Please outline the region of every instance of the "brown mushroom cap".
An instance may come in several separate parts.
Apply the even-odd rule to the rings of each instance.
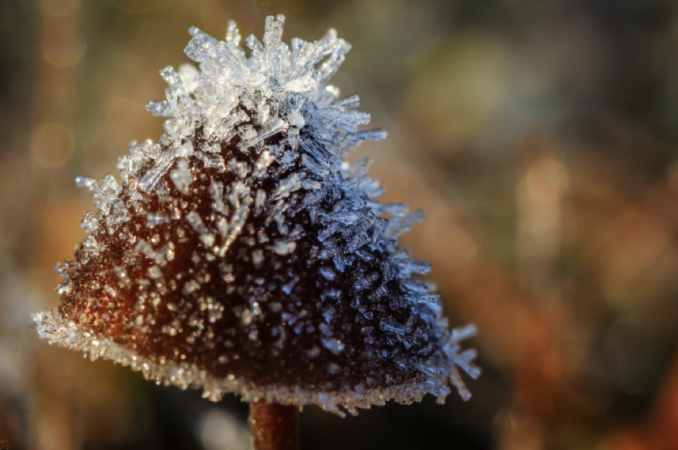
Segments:
[[[123,182],[121,187],[110,175],[99,181],[83,179],[79,182],[93,190],[99,212],[86,214],[83,225],[89,235],[76,251],[75,260],[60,265],[62,303],[55,310],[34,315],[41,335],[56,343],[131,366],[151,379],[184,387],[203,387],[205,396],[216,401],[227,392],[236,392],[248,401],[264,400],[285,404],[316,404],[340,414],[339,405],[353,411],[392,399],[409,404],[429,392],[442,399],[449,393],[448,378],[467,396],[455,365],[476,376],[480,373],[472,364],[474,351],[459,352],[458,341],[473,334],[472,326],[452,332],[440,314],[440,297],[431,294],[429,285],[411,276],[428,271],[428,264],[415,261],[397,247],[397,237],[419,219],[419,214],[408,214],[402,205],[384,205],[374,199],[377,183],[366,176],[366,162],[344,163],[342,155],[364,139],[384,134],[358,132],[356,122],[340,115],[352,113],[333,93],[328,102],[320,60],[295,71],[301,57],[292,55],[284,83],[278,78],[267,84],[234,89],[234,85],[204,82],[207,62],[220,61],[208,46],[214,43],[195,29],[192,44],[203,51],[203,57],[187,48],[187,53],[202,64],[203,92],[217,84],[238,100],[219,115],[208,107],[193,77],[163,71],[171,86],[167,105],[150,104],[156,114],[174,116],[159,144],[133,144],[130,156],[119,161]],[[286,55],[278,33],[283,19],[268,19],[264,43],[269,55]],[[270,74],[272,69],[257,59],[255,43],[252,58],[243,59],[251,70]],[[347,46],[335,36],[321,41],[326,51],[320,57]],[[238,45],[233,25],[226,46]],[[312,79],[316,86],[300,93],[300,86]],[[322,114],[338,116],[334,123],[323,119]],[[227,70],[219,76],[230,80],[236,76]]]

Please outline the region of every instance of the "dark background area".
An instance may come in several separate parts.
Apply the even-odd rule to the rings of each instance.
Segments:
[[[29,314],[57,304],[55,263],[72,256],[74,246],[85,237],[78,223],[92,204],[88,192],[74,188],[74,176],[115,173],[114,160],[128,151],[128,141],[160,137],[163,122],[145,111],[146,100],[162,98],[165,86],[157,71],[188,61],[183,52],[191,25],[223,39],[229,18],[236,21],[244,35],[262,35],[265,15],[283,13],[286,17],[285,38],[318,39],[331,26],[354,47],[334,82],[345,94],[358,93],[375,126],[389,130],[388,140],[362,146],[357,156],[375,159],[371,172],[388,190],[386,197],[423,210],[428,219],[401,240],[416,258],[430,261],[452,325],[476,323],[480,331],[472,343],[481,353],[482,378],[468,383],[475,396],[466,404],[454,393],[443,407],[430,398],[412,407],[390,404],[344,419],[308,406],[301,415],[303,449],[458,449],[544,450],[551,449],[639,450],[678,448],[678,198],[678,2],[666,0],[354,0],[350,1],[110,0],[3,0],[0,4],[0,439],[10,440],[11,449],[173,449],[240,450],[248,448],[245,405],[232,396],[216,404],[200,398],[200,393],[156,386],[130,370],[104,361],[91,362],[38,339]]]

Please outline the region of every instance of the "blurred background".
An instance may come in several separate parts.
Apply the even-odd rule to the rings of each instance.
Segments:
[[[466,404],[453,394],[442,407],[431,398],[412,406],[389,404],[344,420],[309,406],[301,416],[304,450],[490,449],[511,450],[581,449],[612,450],[678,449],[678,75],[678,2],[667,0],[334,0],[1,0],[0,5],[0,440],[9,440],[11,449],[166,449],[247,450],[246,406],[232,396],[216,404],[201,399],[199,392],[157,387],[137,374],[106,361],[91,362],[38,340],[29,313],[57,305],[55,263],[69,257],[84,235],[78,223],[92,205],[89,193],[74,187],[75,175],[101,176],[115,172],[114,160],[127,152],[131,139],[159,138],[163,124],[144,110],[147,99],[162,99],[165,86],[157,71],[187,61],[183,52],[191,25],[223,39],[228,19],[235,19],[244,34],[262,34],[265,15],[283,13],[287,18],[285,36],[314,40],[332,26],[354,47],[335,82],[344,94],[359,93],[374,125],[389,130],[389,140],[362,146],[357,156],[374,158],[372,173],[388,190],[386,197],[423,210],[428,219],[403,238],[414,257],[430,261],[452,325],[475,322],[481,331],[472,344],[480,350],[484,376],[468,383],[475,396]]]

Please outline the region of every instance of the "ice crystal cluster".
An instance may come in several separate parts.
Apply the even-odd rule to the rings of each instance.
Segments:
[[[356,111],[358,96],[340,97],[337,89],[326,83],[341,65],[350,46],[332,30],[316,43],[293,38],[289,46],[281,41],[284,17],[267,17],[263,43],[253,36],[246,39],[249,55],[240,46],[240,31],[230,22],[225,41],[217,41],[194,27],[185,53],[198,64],[160,71],[168,85],[165,101],[150,101],[147,110],[167,120],[160,142],[132,142],[130,154],[117,160],[121,181],[108,174],[101,180],[78,177],[77,184],[92,191],[97,211],[86,213],[82,224],[87,236],[76,251],[75,259],[59,264],[61,304],[54,310],[33,315],[41,336],[58,344],[127,365],[161,384],[203,388],[205,397],[216,400],[233,391],[247,401],[261,400],[295,405],[314,404],[340,414],[394,399],[405,404],[420,400],[428,392],[444,400],[450,379],[465,399],[470,397],[457,368],[475,378],[480,372],[473,362],[475,350],[461,350],[459,342],[475,333],[472,326],[450,331],[432,286],[416,277],[429,271],[429,264],[414,260],[397,243],[398,237],[423,219],[421,213],[409,213],[403,204],[385,204],[375,199],[384,191],[367,173],[369,160],[348,163],[344,157],[364,140],[384,139],[385,131],[357,131],[371,119],[368,114]]]

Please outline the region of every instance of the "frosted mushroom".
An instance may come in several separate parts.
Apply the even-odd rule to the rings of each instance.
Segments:
[[[295,406],[314,404],[341,415],[393,400],[408,404],[430,393],[442,401],[449,392],[450,380],[465,400],[470,397],[457,368],[476,378],[481,371],[473,365],[474,349],[462,351],[458,342],[475,334],[472,325],[451,331],[441,313],[441,298],[417,276],[429,272],[429,263],[413,260],[398,244],[398,237],[423,219],[420,212],[410,213],[403,204],[385,204],[376,199],[384,190],[368,174],[369,160],[346,162],[345,157],[363,141],[385,138],[383,130],[358,131],[371,120],[368,114],[356,111],[358,96],[340,98],[338,89],[327,84],[351,47],[332,30],[316,43],[293,38],[289,46],[281,41],[284,16],[268,17],[263,42],[251,35],[246,41],[250,56],[240,47],[240,34],[232,22],[225,40],[220,42],[193,27],[186,54],[198,64],[160,71],[168,85],[166,100],[149,102],[148,111],[167,120],[159,142],[132,142],[130,153],[117,161],[121,181],[108,174],[100,180],[79,177],[75,182],[92,191],[97,211],[87,213],[81,223],[87,236],[72,259],[59,265],[61,304],[54,310],[34,314],[40,336],[54,343],[129,366],[161,384],[201,388],[205,397],[217,402],[225,393],[237,393],[244,401]]]

